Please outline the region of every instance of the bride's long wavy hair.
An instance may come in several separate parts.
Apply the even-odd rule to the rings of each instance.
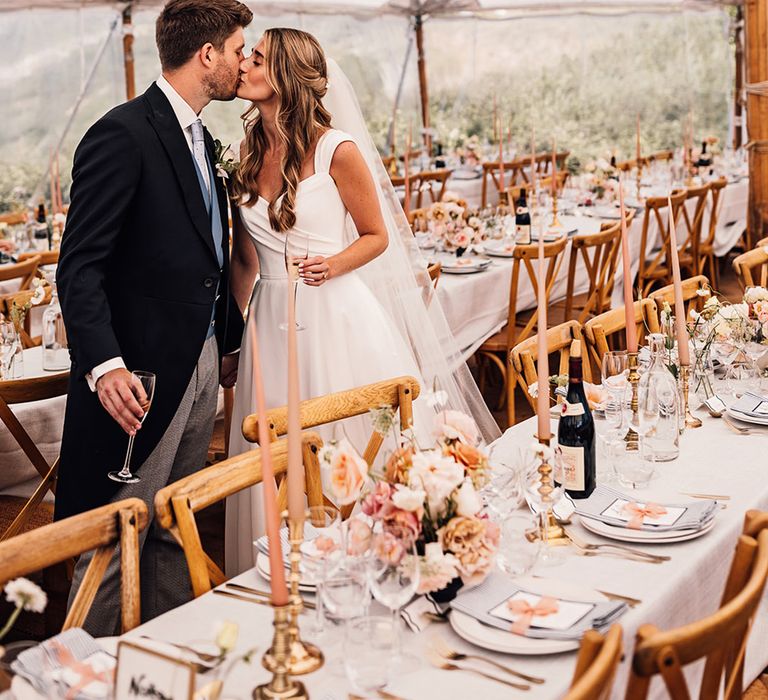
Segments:
[[[303,164],[307,155],[320,133],[331,127],[331,115],[320,102],[327,92],[327,67],[324,53],[318,41],[311,34],[291,28],[271,28],[264,32],[265,73],[267,82],[277,95],[276,129],[284,154],[280,164],[282,182],[280,190],[269,203],[268,211],[270,223],[274,231],[285,232],[296,223],[295,200]],[[233,184],[233,197],[242,201],[247,196],[246,206],[254,206],[258,195],[257,176],[262,166],[268,144],[261,117],[254,104],[244,113],[246,149]],[[283,196],[279,209],[274,205]]]

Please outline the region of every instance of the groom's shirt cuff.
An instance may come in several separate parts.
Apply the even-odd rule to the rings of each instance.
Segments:
[[[91,391],[95,392],[97,383],[100,378],[107,373],[115,369],[127,369],[122,357],[114,357],[98,365],[85,375],[86,380]]]

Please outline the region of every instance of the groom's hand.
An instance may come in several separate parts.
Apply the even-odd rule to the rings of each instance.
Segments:
[[[102,405],[123,430],[130,435],[134,435],[141,427],[140,419],[144,416],[144,412],[138,402],[136,392],[144,393],[141,385],[134,382],[131,374],[126,368],[118,368],[108,372],[99,379],[96,386],[99,399]]]
[[[237,380],[237,376],[239,357],[239,351],[223,356],[222,360],[220,378],[220,383],[223,388],[230,388],[234,386]]]

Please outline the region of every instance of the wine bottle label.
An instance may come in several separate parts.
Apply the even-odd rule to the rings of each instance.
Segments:
[[[585,490],[585,471],[584,448],[565,445],[558,445],[561,479],[560,481],[566,490],[579,491]]]
[[[531,229],[530,225],[516,225],[516,232],[515,239],[516,243],[520,244],[527,245],[531,243]]]
[[[583,415],[585,411],[583,404],[579,403],[569,403],[566,399],[562,405],[562,416],[576,416]]]

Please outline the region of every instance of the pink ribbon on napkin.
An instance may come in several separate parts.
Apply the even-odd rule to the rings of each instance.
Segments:
[[[64,668],[71,670],[79,676],[78,680],[68,691],[66,695],[66,700],[73,700],[81,690],[85,689],[91,682],[98,681],[108,684],[113,677],[114,671],[107,671],[97,672],[88,664],[77,660],[68,648],[67,648],[55,639],[52,643],[52,649],[58,660]]]
[[[535,606],[531,606],[526,600],[511,600],[507,601],[507,606],[511,613],[519,616],[512,626],[510,631],[515,634],[521,635],[525,635],[533,620],[533,616],[544,617],[556,613],[559,609],[558,603],[556,599],[548,596],[544,596],[537,602]]]
[[[650,503],[646,503],[644,507],[639,506],[636,502],[628,502],[622,509],[623,512],[630,516],[627,527],[631,529],[641,529],[643,521],[645,517],[658,517],[667,513],[666,508],[658,504]]]

